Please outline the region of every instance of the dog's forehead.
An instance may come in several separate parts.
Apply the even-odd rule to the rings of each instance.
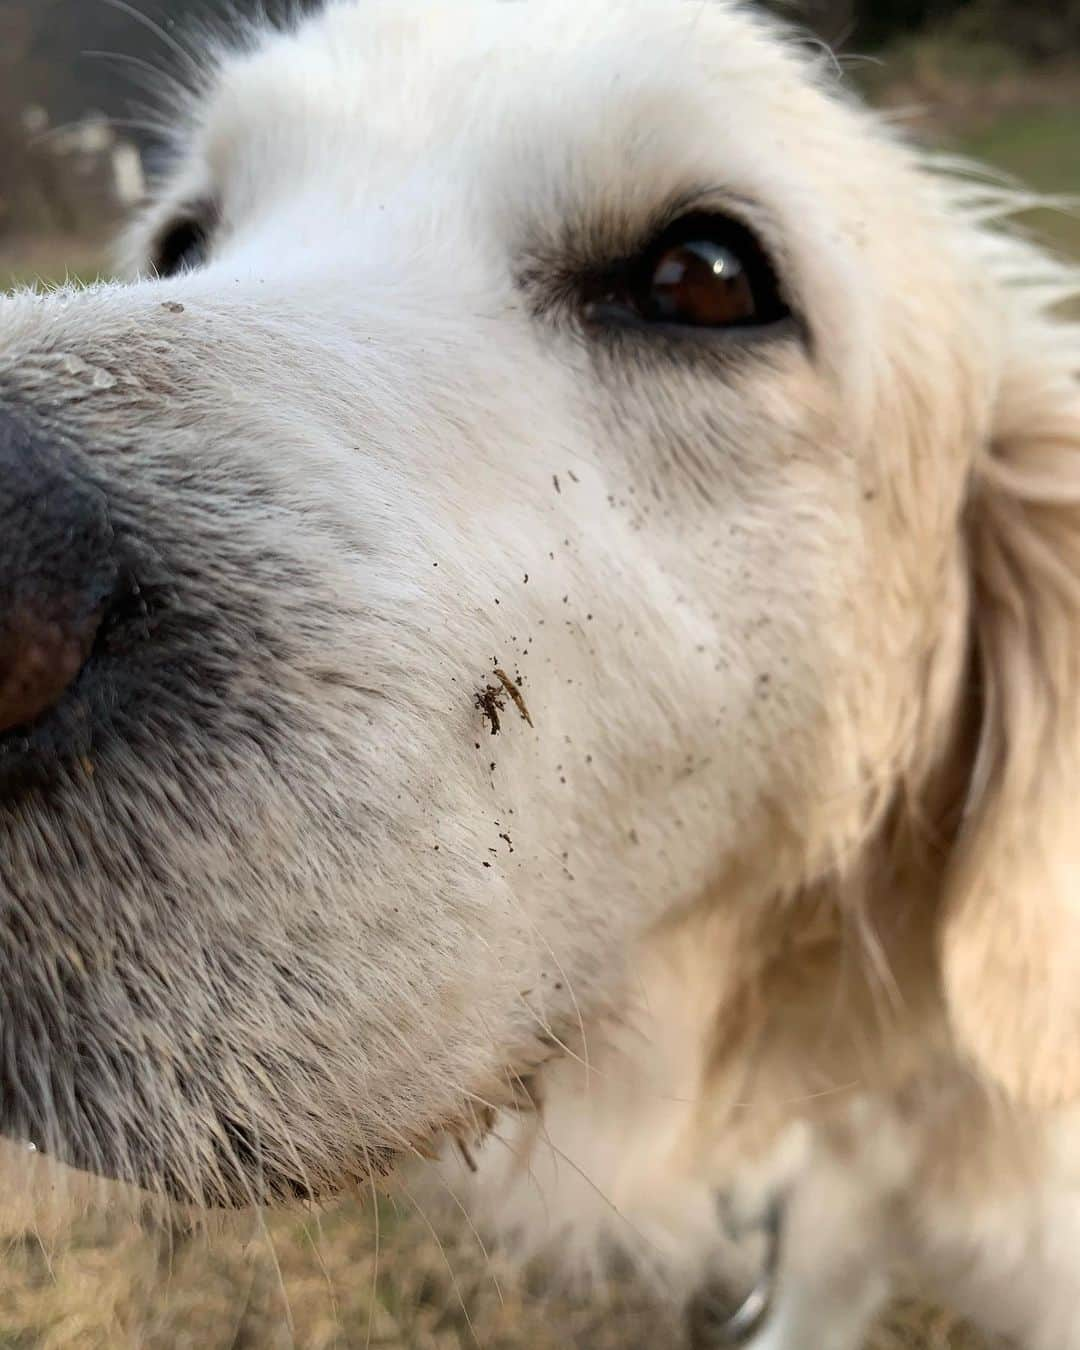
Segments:
[[[557,154],[598,142],[615,154],[671,152],[702,140],[705,122],[714,154],[760,143],[814,117],[823,101],[805,62],[773,29],[724,3],[614,4],[598,0],[536,4],[479,0],[459,6],[345,1],[304,22],[293,32],[268,36],[250,52],[225,60],[203,118],[203,151],[217,177],[227,179],[237,172],[237,162],[256,152],[291,172],[344,159],[358,171],[392,161],[407,172],[415,158],[444,154],[448,159]]]

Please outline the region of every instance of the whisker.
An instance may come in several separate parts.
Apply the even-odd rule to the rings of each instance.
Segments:
[[[177,127],[166,122],[140,118],[105,117],[98,119],[111,129],[133,130],[142,131],[165,140],[176,139]],[[85,120],[76,120],[50,127],[31,136],[30,144],[35,145],[51,141],[85,126]]]
[[[301,1225],[303,1233],[310,1246],[326,1282],[328,1296],[330,1301],[333,1320],[337,1326],[341,1326],[338,1301],[336,1296],[333,1278],[322,1254],[322,1245],[324,1238],[322,1230],[321,1215],[316,1211],[312,1216],[312,1222],[318,1234],[319,1241],[316,1242],[307,1223]]]
[[[588,1060],[577,1054],[556,1034],[551,1025],[539,1010],[532,1007],[523,996],[518,995],[519,999],[530,1015],[548,1038],[569,1058],[580,1064],[586,1072],[587,1077],[594,1071]]]
[[[633,1234],[634,1238],[647,1248],[658,1261],[662,1258],[662,1254],[656,1246],[627,1215],[622,1212],[611,1198],[580,1166],[552,1141],[546,1129],[541,1121],[541,1135],[546,1145],[560,1162],[566,1163],[576,1175],[580,1177],[597,1197],[601,1200],[615,1218]]]
[[[151,92],[156,92],[159,82],[171,87],[178,103],[184,106],[197,96],[197,89],[192,85],[187,84],[173,73],[140,56],[134,54],[94,49],[86,49],[81,52],[82,57],[130,67],[148,77],[140,84]]]
[[[236,1350],[240,1344],[248,1311],[251,1307],[251,1303],[258,1277],[258,1268],[256,1262],[252,1259],[251,1266],[251,1272],[235,1323],[232,1333],[226,1344],[228,1350]]]
[[[195,53],[187,48],[168,32],[166,28],[126,0],[99,0],[100,3],[126,15],[161,41],[163,45],[187,65],[198,66],[198,61]]]
[[[365,1342],[365,1350],[370,1350],[374,1325],[374,1319],[378,1296],[378,1283],[381,1252],[381,1220],[378,1189],[375,1182],[376,1170],[372,1164],[367,1142],[361,1132],[360,1137],[362,1153],[365,1161],[366,1175],[372,1199],[374,1236],[373,1270]]]
[[[535,922],[529,922],[528,927],[532,936],[539,939],[541,945],[550,957],[569,995],[577,1021],[581,1038],[583,1058],[579,1060],[586,1070],[587,1076],[590,1071],[588,1040],[583,1016],[573,984],[562,965],[549,941]],[[538,1012],[526,1004],[530,1012],[544,1029],[568,1054],[573,1054],[550,1029],[541,1019]],[[557,855],[554,849],[548,848],[553,860]]]
[[[437,1169],[435,1175],[440,1184],[461,1214],[483,1257],[500,1305],[505,1306],[505,1301],[499,1280],[487,1248],[466,1207],[452,1188],[449,1182]]]
[[[401,1191],[410,1202],[430,1233],[442,1256],[465,1321],[474,1342],[479,1350],[482,1350],[481,1343],[477,1334],[464,1299],[457,1276],[444,1245],[429,1218],[404,1184],[399,1182]]]
[[[265,1205],[259,1204],[255,1209],[256,1223],[267,1244],[270,1257],[284,1304],[286,1325],[290,1338],[295,1346],[295,1320],[284,1276],[273,1237],[265,1218]]]

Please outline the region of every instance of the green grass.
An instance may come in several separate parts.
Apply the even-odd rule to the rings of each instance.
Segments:
[[[1080,96],[1075,107],[1021,110],[1001,114],[987,127],[958,139],[958,149],[1003,171],[1039,192],[1078,199],[1074,211],[1057,210],[1033,212],[1025,223],[1055,249],[1080,257]]]
[[[87,240],[80,237],[38,235],[30,238],[0,240],[0,292],[24,286],[52,286],[69,282],[82,285],[90,284],[107,273],[108,244],[98,240]]]

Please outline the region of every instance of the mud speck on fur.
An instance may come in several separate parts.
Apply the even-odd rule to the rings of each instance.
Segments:
[[[491,735],[499,735],[501,728],[500,714],[505,710],[505,701],[498,686],[488,685],[474,695],[474,703],[490,726]]]

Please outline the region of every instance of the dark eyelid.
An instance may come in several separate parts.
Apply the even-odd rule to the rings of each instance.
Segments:
[[[583,312],[587,323],[684,338],[689,341],[715,343],[726,338],[734,342],[753,341],[757,336],[764,340],[772,340],[773,336],[805,337],[805,327],[797,316],[791,314],[770,322],[735,324],[720,328],[647,319],[635,314],[619,304],[593,300],[584,306]]]
[[[782,281],[787,270],[787,260],[777,245],[778,229],[770,214],[756,201],[717,186],[705,186],[686,190],[668,197],[646,219],[639,219],[634,229],[620,228],[622,239],[617,247],[606,247],[600,255],[587,245],[583,251],[592,258],[582,258],[581,272],[599,275],[630,258],[645,255],[652,245],[686,220],[716,216],[728,218],[752,237]]]

